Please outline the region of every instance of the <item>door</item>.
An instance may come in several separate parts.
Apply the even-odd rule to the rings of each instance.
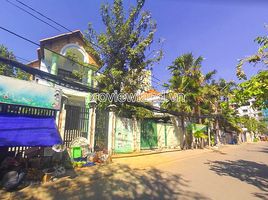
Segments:
[[[157,129],[156,122],[152,120],[148,119],[146,119],[141,122],[141,149],[153,149],[158,147],[157,133]]]
[[[89,109],[84,107],[75,106],[69,105],[65,105],[66,113],[65,127],[64,134],[64,142],[68,148],[73,139],[74,139],[78,137],[83,137],[87,138],[88,131],[89,117]]]

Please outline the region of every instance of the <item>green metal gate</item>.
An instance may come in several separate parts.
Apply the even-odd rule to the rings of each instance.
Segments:
[[[95,133],[95,148],[101,148],[99,149],[107,148],[108,146],[108,133],[109,117],[109,113],[107,110],[103,109],[97,107],[96,112],[96,116]]]
[[[157,129],[156,122],[154,120],[148,119],[146,119],[141,122],[141,149],[150,149],[157,148],[158,146],[157,133]]]

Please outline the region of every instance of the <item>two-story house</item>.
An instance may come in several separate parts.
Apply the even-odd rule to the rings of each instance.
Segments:
[[[94,86],[93,79],[95,72],[98,68],[99,64],[97,56],[93,56],[90,52],[91,46],[86,42],[82,33],[78,30],[75,31],[40,40],[40,47],[37,51],[38,59],[33,61],[27,64],[33,67],[38,68],[43,71],[74,81],[82,83],[92,87]],[[64,96],[66,96],[69,105],[85,106],[87,104],[89,94],[85,92],[81,92],[61,87]],[[41,84],[49,85],[49,83],[36,77],[36,81]],[[74,60],[75,62],[71,61]]]
[[[40,40],[40,47],[37,51],[38,59],[27,64],[30,66],[39,69],[42,71],[56,75],[65,79],[81,83],[90,87],[95,87],[95,82],[93,78],[95,75],[99,67],[99,60],[90,44],[85,39],[80,30],[71,32]],[[94,136],[94,122],[91,118],[91,115],[89,110],[90,94],[89,92],[82,92],[78,90],[72,89],[58,85],[53,85],[53,83],[43,80],[36,76],[35,79],[39,84],[54,86],[62,90],[64,102],[64,106],[58,114],[57,119],[58,125],[62,138],[67,146],[76,138],[81,136],[88,138],[90,145],[94,145],[94,137],[92,138],[92,133]]]

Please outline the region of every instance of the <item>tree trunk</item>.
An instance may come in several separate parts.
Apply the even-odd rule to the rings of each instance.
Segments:
[[[216,130],[215,140],[215,144],[218,145],[220,144],[220,134],[219,121],[217,116],[216,120],[215,124],[216,122],[215,126]]]
[[[184,116],[181,116],[181,120],[182,132],[183,136],[182,143],[183,141],[182,148],[184,151],[185,147],[185,145],[187,149],[188,147],[188,145],[186,141],[186,131],[184,121]]]

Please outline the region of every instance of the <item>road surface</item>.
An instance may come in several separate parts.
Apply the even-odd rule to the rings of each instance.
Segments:
[[[268,199],[268,142],[245,144],[234,146],[227,146],[214,150],[192,150],[151,155],[145,156],[115,159],[113,164],[96,169],[82,170],[77,177],[66,178],[52,183],[42,185],[41,187],[28,187],[22,190],[16,192],[2,195],[6,199],[75,199],[113,199],[117,200],[124,199],[166,199],[170,200],[177,199],[204,199],[226,200]]]

